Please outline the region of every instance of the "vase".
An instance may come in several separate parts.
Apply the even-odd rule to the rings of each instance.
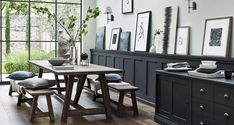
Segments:
[[[152,53],[156,53],[156,48],[155,44],[152,44],[151,48],[150,46],[150,51],[148,52]]]
[[[154,43],[156,46],[156,53],[163,53],[163,35],[157,35],[155,38],[155,42]]]
[[[79,49],[77,46],[70,46],[70,57],[69,61],[70,59],[70,64],[73,65],[77,65],[78,63],[78,57],[79,53],[78,55]]]

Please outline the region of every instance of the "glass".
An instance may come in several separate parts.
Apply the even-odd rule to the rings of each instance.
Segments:
[[[28,12],[28,3],[24,2],[2,2],[2,8],[3,6],[2,15],[1,21],[2,19],[2,31],[1,36],[2,34],[2,40],[5,41],[13,40],[14,41],[24,41],[28,40],[29,27],[28,26],[29,21]]]
[[[6,42],[2,42],[2,74],[8,74],[17,71],[27,71],[28,69],[28,53],[27,44],[24,42],[10,42],[10,50],[7,52],[11,52],[7,54],[6,55],[7,51],[6,52],[7,48],[6,49],[7,44]]]
[[[65,3],[81,3],[81,0],[57,0],[58,2]]]
[[[71,36],[74,40],[77,33],[77,29],[79,28],[80,24],[80,7],[79,5],[65,4],[58,4],[57,14],[57,18],[58,22],[57,21],[58,32],[59,30],[57,37],[58,35],[58,42],[60,39],[61,34],[64,40],[65,38],[68,41],[70,38]],[[74,27],[73,28],[69,28],[70,20],[71,16],[75,21],[71,23],[74,23]],[[62,24],[63,26],[63,27],[61,26]]]
[[[31,41],[55,41],[55,20],[56,19],[52,18],[49,19],[47,14],[43,14],[39,12],[39,14],[34,8],[34,6],[39,7],[47,8],[51,14],[54,14],[55,12],[55,5],[50,3],[36,3],[36,5],[32,5],[31,10],[31,15],[30,19],[31,23]]]

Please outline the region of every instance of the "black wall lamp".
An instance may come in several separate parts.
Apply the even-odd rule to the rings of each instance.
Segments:
[[[108,25],[109,21],[114,21],[114,16],[111,14],[113,13],[111,7],[109,6],[108,5],[105,9],[104,14],[107,14],[107,23]]]
[[[195,1],[191,0],[185,0],[188,1],[188,13],[190,13],[191,8],[193,10],[197,10],[197,3]]]

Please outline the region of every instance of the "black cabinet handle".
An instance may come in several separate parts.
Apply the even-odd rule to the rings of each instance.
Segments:
[[[205,109],[203,105],[200,105],[200,109],[203,110]]]
[[[199,93],[204,93],[205,91],[205,90],[201,88],[199,91],[201,92]]]
[[[225,118],[229,118],[229,114],[226,112],[225,111],[224,116]]]
[[[229,95],[226,93],[225,92],[224,97],[225,99],[229,99]]]
[[[204,124],[201,120],[200,125],[204,125]]]

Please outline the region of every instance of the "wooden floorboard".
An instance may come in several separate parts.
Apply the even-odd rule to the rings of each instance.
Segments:
[[[49,118],[36,118],[34,123],[33,124],[29,122],[30,117],[30,113],[31,107],[26,103],[22,103],[21,107],[17,107],[17,96],[19,96],[15,93],[11,96],[8,95],[9,85],[0,85],[0,125],[95,125],[150,125],[159,125],[153,120],[154,114],[154,107],[146,105],[138,101],[139,116],[133,116],[133,112],[122,113],[120,116],[116,111],[116,107],[113,105],[111,105],[113,114],[113,118],[107,120],[105,116],[106,115],[94,115],[79,117],[69,117],[67,123],[61,123],[60,121],[62,109],[62,101],[54,95],[53,97],[52,95],[52,100],[55,117],[55,122],[51,124]],[[87,92],[83,91],[81,97],[81,101],[78,103],[87,108],[96,108],[102,106],[101,103],[102,100],[98,100],[98,102],[97,103],[93,103],[92,98]],[[46,100],[44,97],[40,97],[38,101],[39,102],[39,106],[43,111],[47,111],[47,107]],[[110,93],[111,97],[111,98],[118,99],[118,95],[116,93],[112,92]],[[130,105],[131,103],[129,102],[131,102],[129,98],[125,98],[125,104]]]

